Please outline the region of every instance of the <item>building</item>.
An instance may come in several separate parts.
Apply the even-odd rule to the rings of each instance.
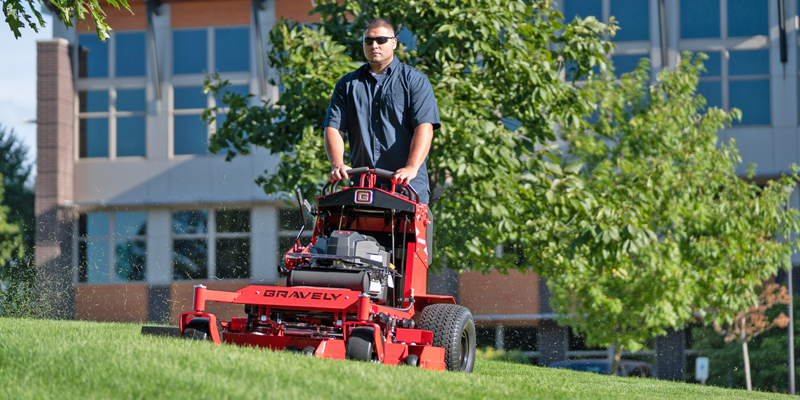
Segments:
[[[281,16],[307,22],[312,2],[284,0],[164,0],[157,2],[129,0],[134,14],[109,8],[107,21],[114,29],[106,45],[99,42],[92,29],[67,29],[55,19],[54,40],[38,42],[38,181],[36,191],[38,283],[54,317],[112,321],[176,323],[179,313],[191,307],[191,287],[199,281],[213,288],[235,290],[251,282],[276,283],[280,249],[286,249],[299,228],[298,216],[253,183],[254,178],[276,167],[277,157],[261,151],[226,162],[223,155],[208,154],[207,143],[211,130],[200,121],[201,109],[215,104],[214,97],[201,92],[205,71],[218,71],[238,92],[255,94],[254,101],[276,98],[277,88],[270,85],[264,61],[269,30]],[[799,161],[797,2],[741,0],[562,0],[558,6],[567,18],[592,15],[607,22],[612,14],[623,28],[613,39],[618,47],[610,56],[619,73],[631,71],[641,57],[650,57],[653,72],[675,66],[681,51],[704,51],[710,56],[698,90],[714,105],[741,108],[744,120],[721,133],[721,139],[735,138],[745,161],[759,164],[759,177],[766,180]],[[453,294],[474,313],[486,341],[530,351],[543,365],[575,355],[605,355],[605,349],[585,350],[580,339],[553,321],[546,286],[535,274],[487,274],[446,272],[429,280],[430,292]],[[686,366],[684,333],[674,332],[656,341],[652,352],[659,378],[681,379]],[[217,304],[209,310],[223,316],[240,313],[239,309]],[[521,337],[506,336],[509,327],[520,327]]]

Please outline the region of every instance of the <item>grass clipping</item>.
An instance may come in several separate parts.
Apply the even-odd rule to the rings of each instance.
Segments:
[[[101,323],[10,318],[0,318],[0,398],[17,399],[57,398],[62,399],[152,398],[191,399],[262,398],[266,399],[367,398],[437,399],[506,398],[696,398],[771,398],[779,395],[755,393],[648,379],[608,377],[595,374],[478,359],[473,374],[421,370],[406,366],[388,366],[354,361],[318,359],[299,354],[176,339],[141,335],[139,324]]]

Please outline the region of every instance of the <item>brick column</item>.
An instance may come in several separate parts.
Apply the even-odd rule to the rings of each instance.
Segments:
[[[74,318],[74,286],[72,276],[72,239],[73,211],[66,206],[73,201],[74,135],[74,90],[70,46],[66,39],[57,39],[37,42],[37,151],[37,180],[35,192],[36,231],[35,240],[36,285],[39,296],[39,309],[46,318]]]

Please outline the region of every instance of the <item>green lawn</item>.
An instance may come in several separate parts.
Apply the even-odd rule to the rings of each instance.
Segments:
[[[477,361],[474,374],[426,371],[404,366],[395,367],[349,361],[317,359],[296,354],[180,340],[181,339],[140,336],[140,325],[0,318],[0,399],[123,398],[260,399],[373,398],[378,399],[549,398],[583,399],[588,398],[765,398],[782,396],[644,379],[608,377],[594,374],[497,362]]]

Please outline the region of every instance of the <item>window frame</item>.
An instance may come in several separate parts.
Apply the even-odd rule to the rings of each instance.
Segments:
[[[205,30],[206,36],[206,63],[207,71],[216,71],[216,52],[215,33],[216,29],[240,28],[248,28],[248,70],[235,72],[219,72],[220,77],[224,80],[228,80],[231,86],[248,86],[248,92],[253,93],[254,53],[254,29],[251,23],[247,25],[225,25],[202,27],[190,27],[172,28],[170,32],[171,36],[176,31]],[[203,110],[198,108],[180,109],[175,109],[175,88],[202,86],[207,73],[174,74],[174,59],[170,64],[171,77],[168,100],[168,157],[178,159],[209,156],[216,155],[207,150],[205,154],[176,154],[175,149],[176,132],[175,127],[175,115],[195,115],[199,117]],[[209,92],[206,96],[206,108],[216,107],[217,99]],[[207,130],[207,141],[216,130],[217,123],[206,126]],[[228,107],[219,109],[219,113],[225,114],[229,111]],[[172,47],[172,57],[174,58],[176,50]],[[253,96],[250,102],[255,101],[257,96]]]
[[[678,54],[679,60],[683,51],[690,51],[696,54],[700,52],[706,53],[715,52],[720,53],[720,77],[701,76],[699,82],[721,81],[721,108],[728,111],[731,107],[730,102],[730,82],[743,81],[767,80],[769,87],[769,106],[770,120],[768,124],[745,124],[737,123],[725,129],[748,129],[760,127],[773,127],[772,104],[772,85],[771,72],[766,75],[760,74],[731,76],[729,72],[730,51],[767,50],[770,67],[774,56],[769,35],[742,36],[730,37],[728,33],[728,0],[718,0],[720,5],[720,36],[715,38],[690,38],[684,39],[680,37],[680,28],[678,32]],[[678,27],[680,27],[680,1],[677,2]],[[764,7],[770,7],[765,2]]]
[[[145,74],[141,76],[132,76],[116,77],[116,32],[112,32],[107,40],[108,52],[108,77],[80,77],[76,79],[75,88],[75,123],[74,127],[76,134],[74,140],[75,148],[74,159],[80,163],[102,162],[112,160],[140,160],[147,157],[148,131],[148,114],[150,85],[148,81],[150,74],[149,43],[146,39],[146,30],[128,30],[118,32],[122,34],[135,33],[145,33],[145,50]],[[145,117],[144,143],[144,155],[117,157],[117,117],[121,118],[132,117]],[[80,121],[94,118],[108,118],[108,151],[106,157],[81,157],[80,150],[81,141],[80,134]],[[104,112],[80,112],[80,92],[87,91],[102,91],[107,91],[109,97],[108,104],[108,110]],[[144,90],[145,96],[144,111],[117,111],[117,90],[132,90],[130,89]],[[76,77],[80,67],[78,58],[79,46],[74,46],[75,58],[73,69]],[[79,36],[97,36],[93,33],[78,33]]]
[[[124,159],[139,160],[147,157],[147,86],[121,84],[107,87],[93,87],[93,85],[88,85],[77,89],[76,92],[79,103],[80,93],[86,91],[106,91],[109,98],[108,103],[108,110],[103,112],[80,112],[78,103],[76,104],[77,112],[76,142],[77,140],[76,159],[83,162],[91,160],[107,160]],[[128,117],[145,117],[144,144],[145,154],[138,156],[117,156],[117,132],[118,118],[124,118]],[[105,117],[108,121],[108,156],[104,157],[81,157],[80,152],[80,125],[81,121],[91,119],[100,119]],[[144,90],[145,94],[145,111],[117,111],[117,90]]]
[[[77,285],[98,285],[143,282],[147,281],[148,258],[147,245],[147,240],[149,233],[149,228],[146,224],[145,235],[130,235],[132,236],[121,235],[116,232],[117,213],[124,212],[140,212],[145,214],[145,225],[148,221],[148,210],[87,210],[79,213],[73,224],[73,242],[76,253],[78,256],[74,258],[73,267],[73,282]],[[118,279],[116,269],[116,244],[123,241],[141,241],[145,243],[145,256],[143,278],[142,280],[122,280]],[[103,282],[88,282],[88,270],[86,273],[86,281],[81,281],[82,270],[81,259],[81,245],[89,241],[101,241],[105,242],[107,251],[108,275],[108,280]],[[85,215],[88,219],[88,214],[100,214],[105,213],[109,215],[108,230],[108,234],[104,236],[80,236],[80,218]]]
[[[189,281],[193,279],[176,279],[174,270],[175,254],[175,240],[180,240],[205,239],[207,243],[206,265],[207,271],[206,277],[202,278],[197,278],[197,280],[225,280],[252,279],[253,271],[253,231],[252,227],[253,215],[253,208],[243,207],[230,207],[229,209],[209,208],[195,208],[188,207],[184,208],[176,208],[170,209],[170,259],[173,270],[171,277],[172,282]],[[250,276],[245,278],[218,278],[216,274],[217,254],[217,239],[245,239],[249,239],[250,251]],[[175,233],[174,229],[173,214],[176,212],[186,212],[189,211],[208,211],[208,219],[207,232],[203,233],[181,234]],[[246,210],[249,214],[249,228],[248,232],[217,232],[217,213],[220,211],[231,211],[234,210]]]

